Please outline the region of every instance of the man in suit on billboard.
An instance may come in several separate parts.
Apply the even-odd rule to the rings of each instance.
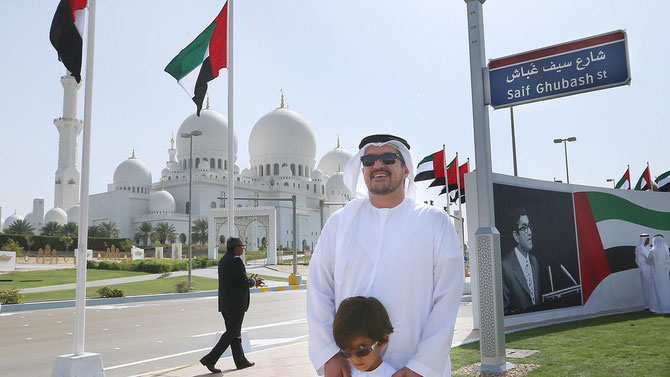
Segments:
[[[502,269],[504,300],[504,311],[506,315],[524,311],[528,308],[541,303],[541,289],[539,275],[539,265],[535,256],[531,253],[533,246],[532,227],[526,209],[518,208],[512,211],[512,236],[515,242],[516,246],[502,258]]]

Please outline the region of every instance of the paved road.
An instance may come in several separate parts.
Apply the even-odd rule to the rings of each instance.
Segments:
[[[215,333],[224,329],[222,318],[216,309],[217,297],[173,300],[123,305],[98,306],[87,309],[85,351],[102,354],[106,377],[126,376],[183,365],[196,361],[213,346]],[[50,376],[57,355],[72,353],[74,345],[74,308],[0,314],[0,376]],[[307,334],[307,325],[305,319],[305,290],[297,291],[258,293],[252,295],[251,307],[245,318],[244,325],[248,332],[253,351],[304,341]]]

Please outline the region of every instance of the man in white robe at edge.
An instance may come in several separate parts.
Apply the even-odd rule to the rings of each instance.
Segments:
[[[635,250],[635,261],[640,270],[641,279],[644,301],[644,305],[646,309],[650,309],[650,301],[652,296],[655,295],[653,272],[653,267],[650,260],[648,259],[650,247],[650,239],[649,234],[645,233],[640,234],[640,239]]]
[[[664,314],[670,314],[670,252],[666,243],[662,235],[656,235],[653,239],[653,245],[649,253],[649,258],[652,262],[655,285],[655,294],[651,299],[650,311],[655,313]]]
[[[408,144],[404,139],[390,135],[371,135],[362,140],[357,154],[347,162],[344,172],[345,184],[357,197],[331,216],[325,225],[310,262],[307,295],[307,318],[309,330],[309,356],[318,374],[328,377],[350,377],[350,368],[347,360],[337,355],[340,348],[334,342],[332,331],[333,317],[341,301],[350,296],[371,296],[377,298],[388,311],[394,330],[382,359],[397,370],[393,377],[423,376],[428,377],[451,376],[450,350],[455,323],[463,288],[464,269],[462,252],[456,232],[446,213],[440,209],[415,202],[416,187],[413,182],[413,167]],[[367,160],[375,159],[372,166],[362,168],[361,157],[368,155]],[[388,157],[393,155],[398,157],[394,160]]]

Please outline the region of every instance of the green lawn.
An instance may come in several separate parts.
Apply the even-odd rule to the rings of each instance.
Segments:
[[[670,357],[667,352],[670,341],[670,316],[662,316],[647,312],[639,312],[611,316],[561,324],[508,334],[506,348],[539,350],[539,352],[524,359],[507,359],[514,364],[538,364],[542,366],[526,375],[530,377],[539,376],[553,377],[564,376],[610,377],[615,376],[670,376]],[[479,342],[451,349],[452,371],[480,361]]]
[[[76,268],[70,268],[66,269],[38,271],[16,272],[0,275],[0,289],[16,288],[20,289],[74,283],[76,282]],[[143,275],[147,274],[143,272],[136,272],[112,270],[87,269],[87,281],[101,280]]]
[[[187,281],[187,276],[180,277],[170,277],[140,282],[119,284],[109,286],[122,290],[126,296],[130,296],[146,294],[176,293],[175,284],[180,281]],[[47,292],[40,292],[24,294],[24,302],[36,302],[45,301],[75,299],[75,289],[70,290],[63,290]],[[218,288],[218,283],[216,279],[205,278],[194,276],[192,278],[195,290],[214,290]],[[99,297],[96,291],[102,287],[87,287],[87,298],[95,298]]]

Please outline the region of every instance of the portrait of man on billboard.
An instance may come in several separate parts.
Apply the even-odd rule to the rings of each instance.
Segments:
[[[580,279],[572,193],[498,184],[494,184],[494,200],[496,225],[501,235],[501,249],[504,311],[505,315],[510,315],[582,305]]]

